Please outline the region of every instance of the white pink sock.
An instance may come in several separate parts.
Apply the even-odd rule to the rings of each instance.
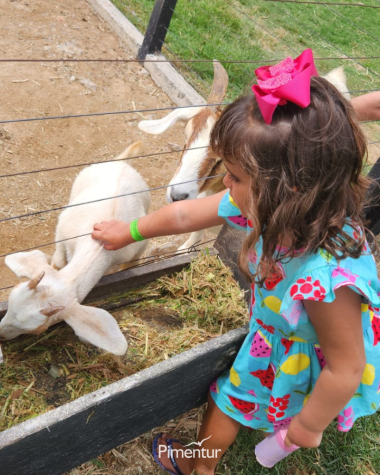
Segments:
[[[288,430],[288,426],[283,428],[279,429],[266,438],[255,447],[255,454],[258,461],[262,466],[270,468],[274,466],[278,462],[299,448],[298,446],[293,444],[292,446],[288,447],[285,444],[285,438]]]

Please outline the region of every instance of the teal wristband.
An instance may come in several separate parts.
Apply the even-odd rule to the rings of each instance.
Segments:
[[[131,236],[136,242],[145,240],[145,239],[140,233],[138,229],[138,219],[136,219],[130,223],[130,232]]]

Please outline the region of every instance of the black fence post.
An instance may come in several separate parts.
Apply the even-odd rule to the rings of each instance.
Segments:
[[[373,181],[368,189],[366,198],[368,203],[367,204],[367,208],[365,211],[366,218],[368,222],[367,227],[372,231],[374,235],[380,234],[380,157],[373,166],[368,174],[368,175]]]
[[[143,43],[138,52],[138,59],[144,60],[147,54],[153,53],[161,50],[177,1],[178,0],[156,0],[145,35]]]

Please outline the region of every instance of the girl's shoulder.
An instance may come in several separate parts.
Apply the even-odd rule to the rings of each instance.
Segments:
[[[233,200],[228,191],[222,198],[219,205],[218,211],[218,215],[226,220],[228,224],[237,229],[246,231],[248,226],[248,219],[242,215],[240,210],[237,205]]]
[[[335,300],[335,293],[338,288],[348,286],[362,297],[362,303],[371,305],[373,307],[380,307],[380,282],[378,276],[375,259],[367,243],[359,258],[348,257],[344,259],[337,259],[322,248],[313,254],[296,257],[284,265],[290,270],[288,284],[282,299],[281,312],[288,321],[292,319],[298,306],[302,300],[310,300],[321,301],[329,303]],[[351,235],[356,231],[352,230]]]
[[[318,269],[327,273],[331,272],[331,269],[344,269],[349,273],[354,272],[362,276],[375,273],[377,277],[376,261],[366,240],[363,249],[362,254],[357,258],[348,257],[340,259],[335,257],[323,248],[319,248],[317,252],[301,256],[299,267],[299,271],[303,273]],[[362,231],[358,228],[345,225],[343,228],[346,234],[356,241],[362,236]],[[297,255],[296,253],[295,259],[297,259]]]

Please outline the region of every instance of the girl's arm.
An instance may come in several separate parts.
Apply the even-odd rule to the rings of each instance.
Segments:
[[[162,236],[186,233],[200,230],[225,223],[224,219],[218,216],[218,210],[219,204],[223,196],[227,191],[225,190],[220,193],[199,199],[174,202],[154,212],[142,217],[138,221],[138,229],[140,233],[145,239]],[[131,236],[130,231],[130,224],[122,221],[113,220],[95,224],[92,238],[104,241],[104,248],[108,250],[116,250],[135,242]]]
[[[361,381],[366,362],[363,338],[360,295],[347,287],[343,287],[336,290],[336,298],[332,303],[319,302],[308,300],[303,301],[307,312],[316,332],[326,363],[318,379],[309,399],[299,414],[294,417],[290,425],[286,443],[292,443],[304,447],[317,447],[320,443],[323,432],[354,395]]]
[[[367,120],[380,120],[380,91],[376,91],[369,93],[353,98],[351,101],[357,115],[358,120],[362,121]]]

